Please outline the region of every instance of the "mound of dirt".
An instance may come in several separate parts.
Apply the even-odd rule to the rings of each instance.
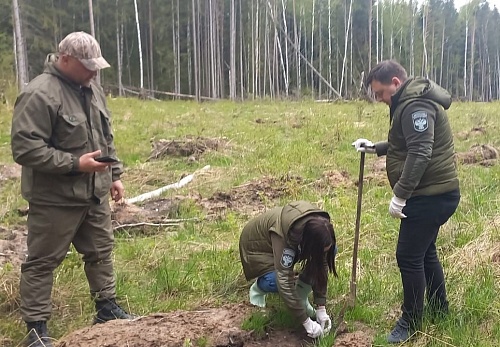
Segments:
[[[281,346],[296,347],[305,346],[307,337],[303,334],[298,334],[287,331],[272,331],[264,338],[258,338],[251,333],[240,329],[242,322],[252,309],[249,305],[240,304],[218,308],[212,308],[193,311],[177,311],[169,313],[154,314],[130,321],[116,320],[75,331],[60,340],[56,347],[85,347],[89,346],[98,347],[188,347],[206,346],[219,347],[270,347]]]
[[[3,227],[0,227],[0,270],[4,267],[6,263],[11,263],[15,269],[20,268],[20,265],[24,260],[27,253],[27,246],[26,242],[27,234],[27,230],[23,227],[19,226],[14,229],[7,229]]]
[[[499,157],[499,151],[495,147],[485,144],[479,145],[472,146],[470,150],[466,152],[458,153],[456,155],[458,162],[464,164],[479,164],[485,166],[490,166],[495,165]]]
[[[356,332],[341,334],[335,341],[333,347],[368,347],[372,346],[373,336],[366,332],[362,331],[354,331]]]
[[[334,188],[343,186],[347,186],[351,183],[350,180],[349,173],[346,171],[342,171],[331,170],[323,172],[323,176],[314,183],[315,187],[319,189]]]
[[[266,206],[273,205],[276,200],[283,196],[292,192],[303,184],[303,178],[299,176],[287,175],[278,178],[269,176],[265,176],[259,179],[253,180],[239,186],[233,188],[228,192],[218,192],[208,198],[203,198],[198,203],[211,214],[218,215],[224,214],[225,210],[233,210],[248,215],[252,216],[264,211]]]
[[[469,131],[465,131],[461,132],[456,135],[458,139],[464,140],[468,139],[472,137],[480,136],[486,134],[486,129],[483,127],[474,127]]]
[[[173,140],[160,139],[152,142],[152,152],[148,160],[159,159],[166,156],[185,157],[193,158],[191,160],[196,160],[201,154],[208,150],[218,150],[226,146],[228,142],[225,138],[211,138],[187,136],[183,139]]]
[[[375,159],[371,161],[371,171],[375,172],[376,173],[381,173],[381,172],[385,174],[386,172],[386,160],[385,156],[380,156],[382,157],[373,158]]]
[[[149,200],[138,206],[133,204],[121,203],[112,204],[112,213],[111,217],[114,230],[130,230],[131,228],[135,231],[145,234],[157,231],[158,226],[162,228],[176,226],[187,220],[174,218],[179,215],[179,211],[182,201],[187,198],[183,196],[175,196],[171,198],[164,198],[153,200]]]
[[[138,223],[142,222],[159,223],[168,219],[169,219],[178,214],[181,202],[186,198],[183,196],[175,196],[171,198],[164,198],[153,200],[149,200],[138,206],[133,204],[121,203],[112,204],[112,220],[118,225]]]

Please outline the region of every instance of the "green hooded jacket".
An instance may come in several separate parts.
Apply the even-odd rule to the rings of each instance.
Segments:
[[[246,279],[250,280],[261,276],[269,272],[276,271],[278,290],[286,305],[295,317],[302,322],[307,319],[307,314],[295,289],[295,282],[294,265],[297,261],[299,253],[299,246],[302,240],[302,234],[303,230],[300,226],[305,224],[309,218],[319,215],[330,220],[329,214],[306,201],[296,201],[281,207],[274,208],[250,220],[245,226],[240,237],[239,249],[243,269]],[[318,305],[325,305],[327,288],[318,288],[313,284],[314,303]],[[300,230],[298,234],[290,233],[293,224],[293,230]]]
[[[22,166],[21,190],[23,197],[31,203],[68,206],[85,206],[93,199],[99,202],[107,198],[112,182],[120,179],[123,169],[120,163],[114,163],[109,171],[91,173],[78,172],[79,156],[100,149],[103,156],[116,156],[110,119],[110,113],[107,108],[104,92],[98,85],[91,83],[91,87],[79,87],[59,72],[51,61],[48,61],[43,73],[30,82],[16,100],[11,131],[11,147],[14,160]]]
[[[411,78],[403,83],[391,100],[390,115],[390,128],[387,142],[376,143],[375,147],[378,155],[386,155],[386,168],[389,181],[395,196],[406,200],[413,196],[424,195],[438,195],[458,189],[459,185],[454,157],[454,149],[453,136],[446,111],[451,106],[451,97],[449,93],[434,82],[424,78]]]

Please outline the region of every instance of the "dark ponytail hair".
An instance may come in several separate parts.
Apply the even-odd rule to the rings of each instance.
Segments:
[[[320,216],[311,219],[305,223],[301,246],[301,250],[299,260],[302,264],[304,271],[308,273],[310,277],[318,286],[326,286],[328,279],[328,272],[332,273],[337,277],[335,266],[335,258],[336,240],[333,226],[327,218]],[[330,249],[325,253],[324,249],[331,245]],[[326,261],[327,269],[325,265]]]

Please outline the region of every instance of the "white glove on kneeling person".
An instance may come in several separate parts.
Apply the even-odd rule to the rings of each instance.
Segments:
[[[314,321],[309,318],[307,318],[302,324],[306,331],[309,337],[313,338],[317,338],[323,335],[323,330],[321,326],[321,325]]]
[[[406,200],[398,197],[394,195],[391,200],[389,208],[389,214],[394,218],[399,218],[399,219],[403,218],[407,218],[407,216],[406,215],[402,213],[402,209],[404,208],[406,204]]]
[[[323,332],[325,335],[329,333],[331,329],[332,324],[331,319],[326,312],[326,308],[323,306],[321,306],[317,308],[316,313],[316,320],[320,325],[323,330]]]
[[[358,152],[362,152],[366,153],[375,154],[376,152],[375,145],[369,140],[362,138],[360,138],[353,142],[352,144]]]

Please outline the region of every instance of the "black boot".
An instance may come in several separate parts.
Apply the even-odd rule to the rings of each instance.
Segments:
[[[27,322],[28,338],[27,336],[26,347],[53,347],[53,345],[47,331],[47,326],[46,321],[36,321],[34,322]]]
[[[126,319],[130,320],[136,318],[136,316],[129,314],[124,310],[116,303],[115,299],[106,299],[102,301],[96,301],[95,304],[97,315],[95,316],[93,324],[104,323],[111,320],[118,319]]]
[[[410,325],[407,321],[402,318],[400,318],[393,329],[387,337],[387,342],[393,344],[400,344],[410,339],[414,332],[415,331],[411,329]]]

